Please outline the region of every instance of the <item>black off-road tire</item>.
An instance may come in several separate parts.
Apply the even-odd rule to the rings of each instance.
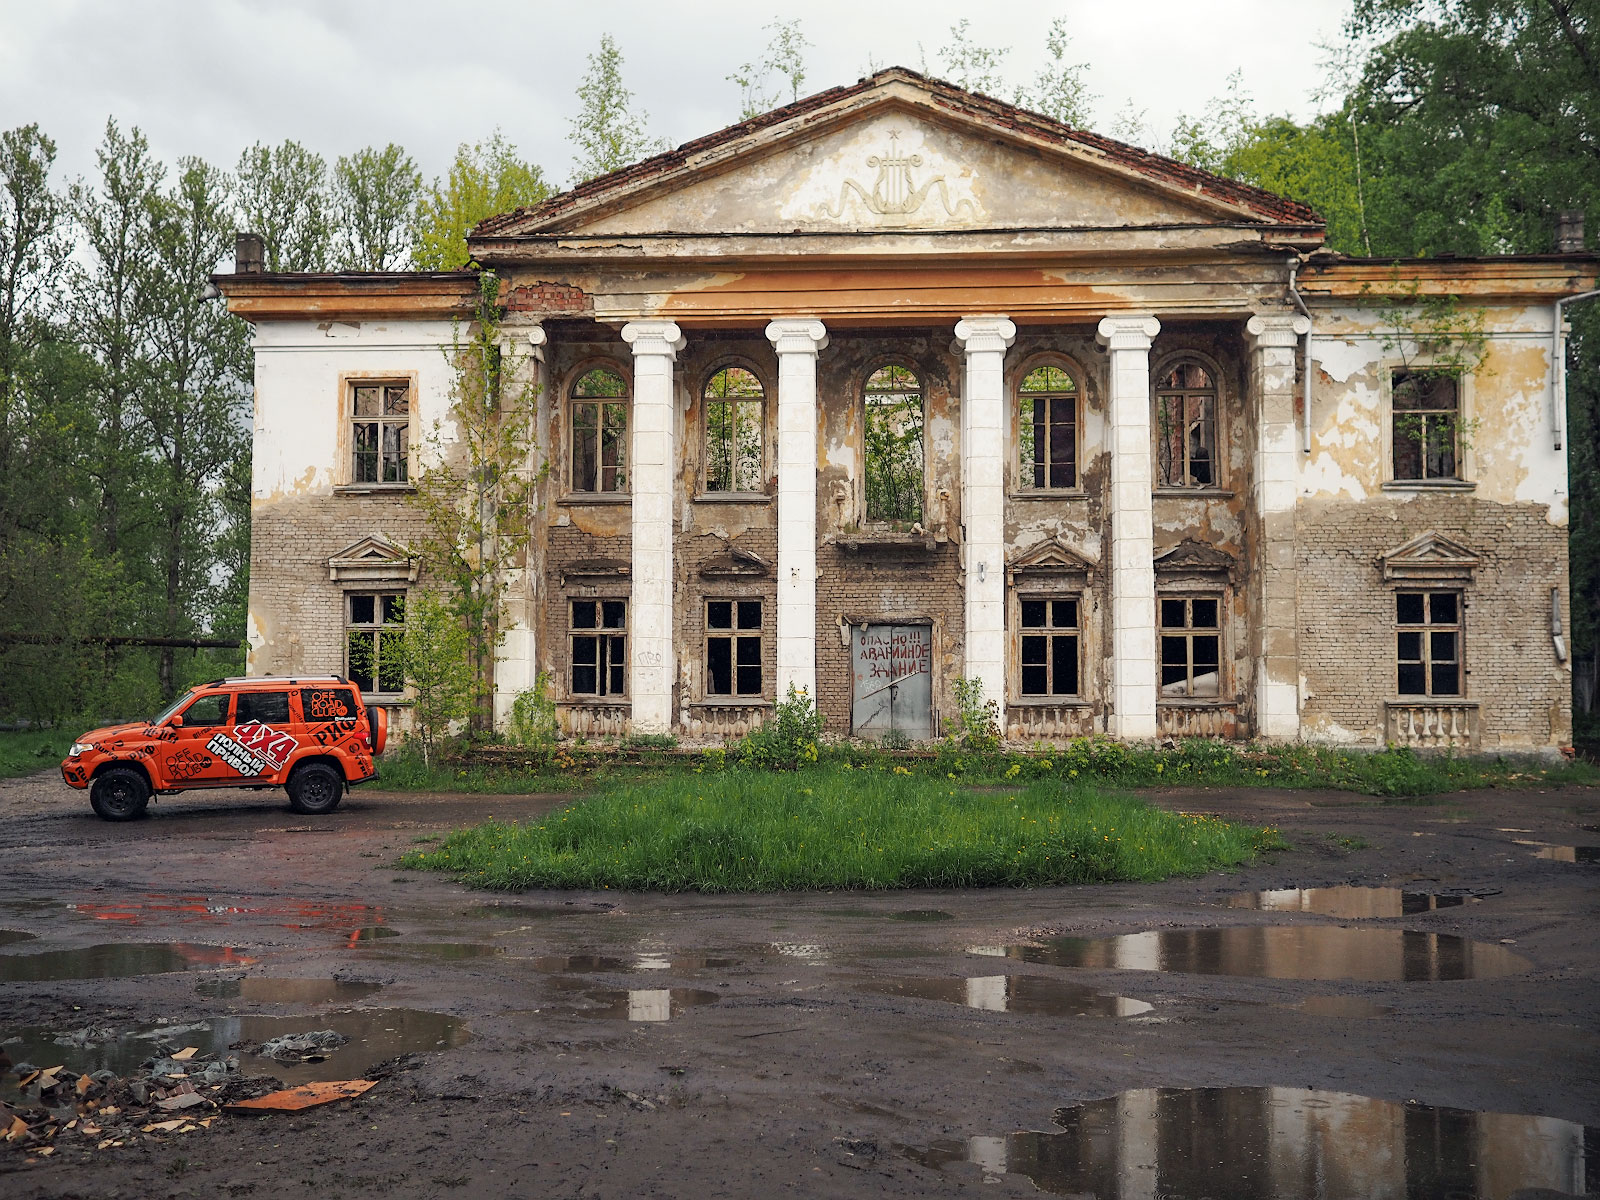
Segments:
[[[91,806],[101,818],[111,821],[129,821],[145,817],[150,797],[150,789],[146,777],[136,769],[124,767],[112,767],[99,773],[93,781],[90,791]]]
[[[313,762],[297,767],[291,775],[286,786],[291,806],[297,812],[316,815],[332,812],[343,799],[344,781],[339,771],[325,763]]]

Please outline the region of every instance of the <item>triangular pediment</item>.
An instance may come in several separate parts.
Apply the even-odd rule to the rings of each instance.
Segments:
[[[418,564],[403,547],[381,534],[372,534],[362,538],[330,556],[327,563],[332,581],[398,581],[415,582],[418,574]]]
[[[575,560],[567,564],[561,572],[563,587],[572,582],[592,585],[611,580],[625,579],[631,577],[631,560],[614,557],[593,557]]]
[[[1052,537],[1015,553],[1007,561],[1007,571],[1010,582],[1015,583],[1019,578],[1054,579],[1076,577],[1088,582],[1092,577],[1098,562],[1082,551],[1059,538]]]
[[[1086,229],[1246,223],[1316,225],[1320,219],[1307,207],[923,76],[894,67],[848,87],[832,89],[579,186],[533,208],[488,219],[474,231],[473,240],[557,235],[862,233],[990,229]]]
[[[1469,580],[1480,561],[1480,557],[1462,544],[1435,531],[1429,530],[1382,554],[1380,558],[1385,580]]]
[[[702,578],[715,579],[746,578],[760,578],[771,574],[770,564],[760,556],[752,552],[737,548],[731,548],[724,552],[713,555],[700,564],[699,573]]]
[[[1154,570],[1159,574],[1203,574],[1232,576],[1237,569],[1238,561],[1234,556],[1217,547],[1190,539],[1185,539],[1177,545],[1155,556],[1153,562]]]

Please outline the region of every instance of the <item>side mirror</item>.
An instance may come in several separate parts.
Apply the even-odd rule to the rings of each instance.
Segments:
[[[170,717],[168,724],[174,728],[182,728],[184,725],[184,717],[180,714]]]

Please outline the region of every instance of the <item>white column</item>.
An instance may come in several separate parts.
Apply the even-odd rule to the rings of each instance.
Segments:
[[[1251,447],[1250,512],[1256,533],[1247,604],[1255,682],[1255,734],[1260,737],[1294,740],[1300,735],[1295,520],[1297,454],[1295,442],[1295,373],[1297,344],[1310,326],[1307,318],[1292,311],[1253,315],[1245,326],[1253,351],[1250,366],[1250,400],[1254,439]]]
[[[1098,340],[1109,352],[1109,436],[1111,447],[1111,634],[1112,664],[1110,733],[1124,739],[1154,738],[1156,731],[1157,668],[1152,503],[1152,452],[1150,418],[1149,348],[1161,325],[1152,314],[1103,318],[1098,327]]]
[[[1004,358],[1017,333],[1013,322],[1002,316],[965,317],[955,325],[955,336],[965,350],[965,385],[962,400],[962,459],[965,538],[965,677],[982,682],[984,699],[999,706],[999,727],[1005,729],[1005,449],[1005,409]]]
[[[539,600],[530,589],[528,572],[520,568],[507,571],[506,625],[495,665],[494,719],[496,728],[505,729],[509,723],[512,708],[518,695],[534,686],[537,676],[536,629]],[[544,385],[544,347],[547,341],[546,330],[539,324],[509,329],[501,346],[502,360],[517,385],[504,390],[520,395],[523,383],[531,383],[542,393]],[[536,476],[539,466],[530,458],[520,472],[529,480]],[[515,341],[518,335],[525,337],[530,350],[522,350]]]
[[[635,356],[629,469],[631,481],[632,585],[629,617],[631,728],[634,733],[665,733],[673,728],[672,689],[675,673],[673,602],[673,478],[676,467],[673,365],[685,342],[677,325],[671,321],[653,320],[628,323],[620,332]]]
[[[777,408],[778,426],[776,697],[783,700],[790,685],[816,699],[816,566],[818,449],[817,355],[828,343],[825,325],[815,319],[783,319],[771,321],[765,330],[777,353],[779,367]]]

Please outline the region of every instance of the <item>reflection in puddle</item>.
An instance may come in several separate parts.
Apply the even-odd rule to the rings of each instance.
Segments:
[[[707,990],[685,988],[631,989],[579,988],[571,992],[593,1003],[594,1007],[575,1007],[571,1015],[587,1019],[622,1020],[633,1022],[664,1022],[686,1008],[715,1004],[720,1000],[719,994]]]
[[[954,1003],[985,1011],[1054,1016],[1101,1016],[1124,1017],[1151,1012],[1153,1005],[1126,997],[1104,994],[1084,986],[1033,976],[994,975],[962,978],[889,978],[862,984],[863,988],[874,992]]]
[[[1227,907],[1265,911],[1301,911],[1343,918],[1384,918],[1421,913],[1478,902],[1480,895],[1465,893],[1412,891],[1391,887],[1337,886],[1333,887],[1276,889],[1231,895],[1227,899]]]
[[[396,929],[385,926],[369,926],[356,929],[349,936],[347,940],[352,949],[363,944],[385,939],[399,937],[401,933]]]
[[[235,948],[185,943],[129,943],[96,945],[74,949],[0,956],[0,981],[12,982],[104,978],[123,978],[143,975],[253,965],[258,959],[241,954]]]
[[[1532,963],[1501,946],[1450,935],[1406,930],[1295,925],[1150,931],[1104,938],[1056,938],[1037,946],[968,947],[968,953],[1007,957],[1054,966],[1157,971],[1285,979],[1345,979],[1407,982],[1496,978],[1529,970]]]
[[[380,989],[381,984],[318,979],[301,979],[244,977],[201,980],[196,989],[200,996],[216,999],[235,999],[252,1003],[294,1005],[313,1005],[331,1003],[349,1003],[366,998]]]
[[[1395,1011],[1391,1007],[1379,1005],[1365,998],[1348,996],[1325,996],[1309,996],[1293,1007],[1298,1011],[1308,1015],[1327,1018],[1367,1019],[1390,1015]]]
[[[1587,864],[1600,863],[1600,846],[1567,846],[1554,845],[1544,847],[1536,852],[1536,858],[1561,862]]]
[[[1164,1200],[1224,1196],[1240,1200],[1329,1200],[1346,1197],[1449,1197],[1453,1200],[1500,1200],[1518,1189],[1544,1188],[1582,1194],[1596,1166],[1586,1161],[1584,1126],[1552,1118],[1477,1112],[1398,1103],[1343,1093],[1283,1088],[1142,1089],[1056,1111],[1057,1133],[1021,1132],[902,1150],[907,1156],[935,1169],[960,1160],[978,1165],[988,1180],[1007,1172],[1024,1174],[1045,1192],[1106,1200],[1160,1197]]]
[[[454,961],[495,956],[504,952],[502,947],[472,943],[418,943],[406,942],[400,945],[383,947],[384,954],[430,957],[444,961]]]
[[[529,960],[534,969],[548,973],[595,973],[674,970],[681,972],[708,969],[726,969],[741,965],[739,959],[695,954],[671,954],[666,952],[642,951],[630,957],[592,955],[542,956]]]
[[[283,928],[348,931],[382,919],[382,908],[361,904],[336,904],[312,901],[282,901],[259,905],[247,897],[236,900],[221,900],[201,895],[177,895],[153,893],[138,901],[91,901],[68,904],[67,909],[96,920],[136,926],[151,920],[163,925],[191,922],[243,923],[237,918],[263,918]]]
[[[38,936],[29,932],[6,929],[0,929],[0,946],[8,945],[27,940],[33,940]]]
[[[897,912],[890,914],[890,919],[899,921],[925,923],[949,921],[954,919],[952,914],[940,910],[924,909],[916,909]]]
[[[287,1063],[239,1052],[240,1069],[248,1076],[276,1076],[290,1086],[320,1080],[358,1078],[375,1064],[405,1053],[420,1053],[463,1045],[470,1039],[463,1020],[427,1011],[404,1009],[377,1009],[283,1017],[244,1015],[123,1033],[109,1040],[83,1046],[56,1044],[59,1032],[42,1029],[20,1030],[20,1042],[7,1042],[6,1050],[14,1062],[29,1062],[36,1066],[62,1065],[81,1073],[110,1070],[124,1076],[135,1074],[142,1062],[157,1054],[164,1045],[169,1051],[189,1046],[220,1056],[228,1055],[230,1046],[241,1042],[260,1043],[281,1035],[331,1028],[351,1040],[324,1053],[319,1062]]]
[[[505,919],[512,920],[535,919],[581,915],[603,915],[613,912],[618,906],[604,902],[588,903],[571,902],[541,905],[512,902],[475,905],[467,909],[464,915],[476,918]]]

